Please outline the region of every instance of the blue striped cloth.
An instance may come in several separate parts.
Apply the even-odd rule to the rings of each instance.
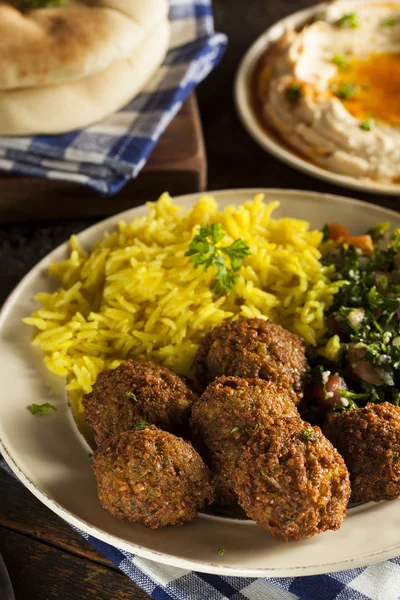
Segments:
[[[73,527],[77,531],[91,544],[155,600],[372,600],[400,600],[400,557],[367,567],[338,572],[326,575],[286,578],[253,578],[222,576],[190,571],[156,563],[115,548]],[[0,467],[13,474],[5,461],[0,458]]]
[[[128,105],[118,113],[90,127],[62,135],[21,137],[0,137],[0,170],[24,175],[76,182],[85,185],[105,195],[112,195],[119,191],[130,178],[136,177],[145,164],[159,138],[195,86],[203,80],[218,63],[225,49],[227,41],[225,35],[215,33],[213,19],[211,0],[170,0],[171,39],[169,52],[155,77],[147,83],[144,90]]]

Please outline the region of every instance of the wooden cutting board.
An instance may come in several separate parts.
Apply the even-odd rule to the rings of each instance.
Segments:
[[[169,191],[172,195],[176,195],[204,190],[206,186],[207,166],[203,135],[196,97],[193,93],[184,104],[159,141],[147,163],[137,178],[127,183],[117,195],[105,198],[83,186],[68,182],[55,181],[16,175],[0,174],[0,222],[39,220],[84,217],[97,217],[110,215],[155,199],[164,191]]]

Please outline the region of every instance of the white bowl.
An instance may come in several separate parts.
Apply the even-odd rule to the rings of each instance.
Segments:
[[[234,93],[237,110],[244,127],[258,144],[277,158],[297,169],[320,179],[334,184],[367,192],[389,195],[400,195],[400,184],[376,182],[372,180],[354,178],[329,171],[314,164],[291,149],[283,142],[279,142],[279,136],[271,130],[270,134],[255,113],[251,99],[251,81],[256,67],[261,57],[270,45],[278,40],[284,33],[288,27],[300,28],[309,21],[317,14],[323,12],[331,3],[323,3],[292,14],[273,25],[254,42],[245,55],[240,64],[235,81]],[[359,2],[365,3],[365,0],[351,0],[355,4]],[[377,0],[378,3],[388,3],[383,0]]]
[[[114,546],[152,560],[186,569],[234,576],[271,577],[312,575],[368,565],[400,554],[400,501],[365,504],[351,509],[340,530],[327,532],[309,539],[286,544],[257,526],[254,522],[201,514],[192,522],[183,526],[151,530],[139,524],[117,520],[102,508],[97,497],[95,480],[91,469],[90,448],[76,427],[67,399],[64,379],[50,373],[44,366],[41,352],[31,344],[33,330],[21,320],[35,309],[34,294],[40,291],[54,291],[55,283],[46,275],[50,262],[64,260],[67,256],[69,246],[65,243],[53,251],[29,272],[6,301],[0,315],[0,451],[11,468],[26,487],[49,508],[65,520],[91,535]],[[274,213],[275,217],[285,216],[308,220],[313,228],[320,228],[328,221],[339,221],[354,234],[363,232],[379,221],[391,221],[394,227],[400,227],[400,214],[369,204],[337,196],[307,192],[283,190],[233,190],[212,192],[222,209],[229,204],[241,204],[259,192],[265,193],[267,201],[280,200],[280,208]],[[147,213],[147,207],[138,207],[99,223],[77,235],[81,244],[87,251],[122,219],[127,220]],[[27,409],[29,404],[49,402],[58,408],[50,414],[33,416]],[[196,194],[175,199],[180,205],[190,207],[200,197]],[[226,548],[222,557],[218,553],[218,548]]]

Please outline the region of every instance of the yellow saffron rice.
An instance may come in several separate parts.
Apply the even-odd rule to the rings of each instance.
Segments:
[[[82,410],[80,400],[83,394],[89,392],[98,374],[106,368],[115,368],[122,360],[133,357],[152,359],[169,367],[177,373],[189,375],[192,361],[202,336],[226,319],[245,317],[260,317],[269,318],[302,337],[308,345],[316,345],[325,334],[324,315],[339,287],[331,281],[332,268],[323,266],[319,249],[322,239],[321,231],[310,231],[308,222],[287,218],[275,220],[270,216],[279,203],[264,204],[262,194],[238,207],[229,207],[220,212],[214,198],[205,195],[190,211],[176,206],[167,193],[155,203],[149,205],[148,216],[135,218],[131,223],[121,222],[116,230],[107,234],[88,254],[81,249],[75,235],[70,240],[71,251],[68,260],[50,265],[50,274],[60,281],[61,286],[54,294],[38,293],[35,299],[41,306],[24,323],[35,326],[37,331],[33,343],[43,350],[45,363],[50,370],[68,379],[67,387],[76,408]],[[251,255],[245,259],[234,291],[228,296],[217,296],[209,289],[216,271],[212,267],[206,272],[194,266],[184,254],[200,225],[219,222],[226,235],[220,244],[227,245],[242,237],[250,247]]]

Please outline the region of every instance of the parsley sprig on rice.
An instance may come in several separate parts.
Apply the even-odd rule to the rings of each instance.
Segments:
[[[190,211],[175,205],[168,194],[163,194],[157,202],[149,205],[149,214],[127,223],[121,222],[116,230],[106,235],[88,254],[80,247],[76,236],[71,237],[69,259],[50,266],[50,274],[60,281],[61,286],[54,294],[40,293],[35,297],[41,307],[24,321],[38,330],[32,342],[43,350],[45,363],[51,371],[68,378],[68,388],[75,407],[81,410],[80,399],[83,394],[89,392],[98,374],[106,368],[115,368],[123,360],[133,357],[153,359],[187,376],[201,337],[224,320],[236,317],[266,317],[304,338],[307,344],[315,346],[325,333],[324,313],[330,306],[339,284],[331,281],[333,267],[321,265],[320,246],[323,234],[319,231],[310,231],[308,222],[287,218],[275,220],[270,216],[279,203],[264,204],[262,194],[238,207],[231,206],[220,212],[213,197],[204,196]],[[210,288],[215,273],[195,269],[185,254],[198,228],[213,223],[219,223],[226,235],[226,244],[242,237],[252,252],[244,260],[232,294],[216,296]]]

